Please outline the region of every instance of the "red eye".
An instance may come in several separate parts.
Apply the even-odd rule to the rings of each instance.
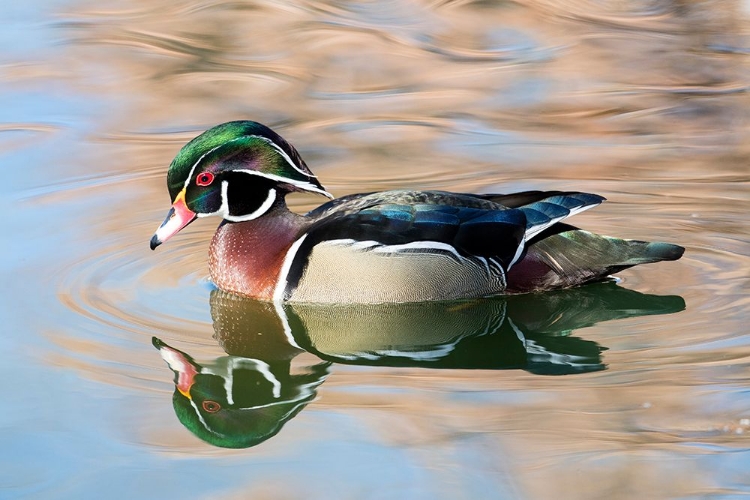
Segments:
[[[196,184],[199,186],[206,186],[210,185],[213,181],[214,180],[214,176],[212,173],[208,172],[204,172],[200,174],[199,174],[196,179]]]
[[[217,412],[222,409],[220,404],[214,401],[207,400],[202,403],[203,408],[206,412],[213,413]]]

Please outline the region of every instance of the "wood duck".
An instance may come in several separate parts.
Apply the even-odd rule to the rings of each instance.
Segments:
[[[512,194],[474,194],[405,190],[355,194],[333,199],[305,164],[296,149],[268,127],[253,121],[233,121],[213,127],[184,145],[171,164],[166,178],[173,207],[150,241],[152,250],[199,217],[217,215],[223,218],[210,244],[209,267],[212,280],[220,289],[261,300],[281,302],[342,303],[394,303],[460,299],[565,288],[599,280],[633,265],[679,259],[685,250],[678,245],[613,238],[594,234],[563,223],[566,218],[603,203],[604,198],[595,194],[555,191],[531,191]],[[291,192],[312,192],[328,197],[332,200],[302,216],[287,209],[284,197]]]

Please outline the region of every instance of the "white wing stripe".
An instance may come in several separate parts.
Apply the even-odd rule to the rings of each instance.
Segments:
[[[525,241],[527,241],[544,230],[561,221],[582,212],[597,206],[601,204],[601,202],[593,204],[585,205],[580,207],[569,209],[569,213],[567,215],[553,219],[543,224],[537,226],[533,226],[526,231],[524,238]]]
[[[433,241],[417,241],[404,244],[394,245],[388,245],[372,240],[359,241],[351,239],[339,239],[335,240],[330,240],[319,243],[319,245],[325,245],[348,246],[358,250],[372,251],[378,253],[409,253],[414,250],[439,250],[448,252],[460,261],[466,261],[467,259],[458,253],[458,251],[451,245],[446,243]]]
[[[460,261],[465,261],[466,259],[458,253],[453,246],[442,242],[426,241],[418,241],[397,245],[382,245],[374,249],[375,252],[380,253],[393,253],[408,252],[411,250],[442,250],[450,253]]]

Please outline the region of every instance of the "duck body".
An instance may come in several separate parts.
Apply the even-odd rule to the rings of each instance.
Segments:
[[[197,137],[185,146],[170,167],[168,182],[174,206],[151,242],[152,249],[200,216],[220,215],[224,218],[211,243],[208,262],[212,279],[220,289],[263,300],[321,303],[385,303],[451,300],[564,288],[602,279],[615,272],[637,264],[678,259],[685,250],[676,245],[626,240],[598,235],[567,225],[562,220],[604,202],[601,196],[579,192],[533,191],[505,195],[403,190],[356,194],[334,199],[302,216],[289,211],[283,198],[291,191],[309,191],[329,196],[291,145],[265,126],[245,121],[222,124]]]

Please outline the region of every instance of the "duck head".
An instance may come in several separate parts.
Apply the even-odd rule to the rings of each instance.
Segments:
[[[167,216],[150,241],[150,248],[154,249],[199,217],[217,215],[230,222],[238,222],[256,219],[283,204],[285,195],[291,192],[313,192],[332,198],[308,168],[295,148],[268,127],[254,121],[232,121],[212,128],[193,139],[181,149],[169,167],[167,180],[172,206]]]

